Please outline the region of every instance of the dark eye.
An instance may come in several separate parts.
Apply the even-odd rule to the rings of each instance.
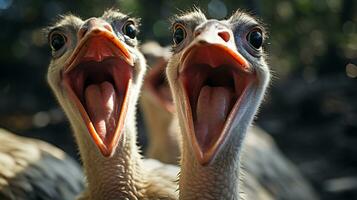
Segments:
[[[261,31],[259,30],[255,30],[251,31],[247,36],[247,39],[250,44],[250,45],[256,49],[258,49],[262,46],[263,42],[263,35]]]
[[[173,40],[175,45],[177,45],[181,43],[185,38],[186,37],[186,33],[183,27],[181,26],[176,26],[173,34]]]
[[[129,38],[133,39],[137,36],[137,32],[138,32],[136,27],[135,26],[133,22],[128,22],[123,28],[123,33],[129,37]]]
[[[56,33],[55,33],[51,36],[50,45],[53,51],[57,51],[61,49],[65,44],[66,43],[66,39],[64,35]]]

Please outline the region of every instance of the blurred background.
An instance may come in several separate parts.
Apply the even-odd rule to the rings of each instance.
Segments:
[[[281,149],[300,169],[311,182],[324,200],[344,200],[357,199],[357,31],[357,0],[296,0],[292,1],[274,0],[209,0],[197,1],[177,0],[173,1],[155,0],[113,0],[109,1],[91,0],[62,1],[58,0],[0,0],[0,126],[22,135],[43,139],[61,148],[74,157],[78,158],[76,147],[67,122],[55,99],[46,83],[45,76],[50,58],[50,50],[40,30],[53,22],[59,14],[73,13],[84,18],[101,15],[106,8],[114,7],[119,8],[124,12],[142,18],[142,25],[139,39],[143,41],[151,39],[159,41],[163,45],[169,45],[171,41],[169,18],[175,13],[191,8],[194,4],[199,7],[211,18],[222,18],[229,17],[235,9],[240,8],[253,12],[267,24],[270,35],[265,47],[269,54],[269,63],[274,75],[271,87],[256,122],[273,136]],[[140,143],[146,145],[143,125],[140,121]]]

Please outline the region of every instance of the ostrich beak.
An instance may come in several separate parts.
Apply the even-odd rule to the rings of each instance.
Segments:
[[[172,95],[167,81],[165,75],[165,71],[167,63],[167,60],[163,58],[159,58],[161,59],[148,71],[144,81],[144,85],[152,95],[155,101],[160,103],[165,110],[170,113],[174,113],[175,112],[175,108],[173,102]]]
[[[251,84],[257,78],[248,62],[237,50],[233,34],[231,30],[214,26],[209,26],[194,33],[195,38],[182,54],[181,61],[178,72],[179,87],[182,94],[179,99],[183,106],[179,110],[186,120],[185,124],[186,132],[196,157],[201,165],[209,165],[214,159],[231,134],[233,127],[232,125],[240,110],[242,100],[246,95],[248,89]]]
[[[133,77],[133,59],[130,53],[125,46],[117,37],[109,25],[105,22],[94,19],[86,31],[82,38],[80,36],[74,51],[67,61],[62,74],[62,83],[70,99],[78,110],[87,129],[91,137],[103,156],[108,157],[112,155],[116,148],[123,129],[127,112],[131,86]]]

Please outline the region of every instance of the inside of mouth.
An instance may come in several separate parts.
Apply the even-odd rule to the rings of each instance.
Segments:
[[[165,75],[165,66],[167,65],[161,65],[163,66],[158,66],[149,70],[146,78],[146,82],[149,86],[149,87],[152,92],[154,94],[164,107],[170,111],[172,110],[174,106],[173,104],[173,100],[171,92]]]
[[[183,66],[183,70],[180,76],[186,95],[188,103],[192,120],[194,135],[198,144],[203,152],[211,150],[223,136],[227,124],[231,122],[239,106],[239,101],[242,97],[249,81],[249,75],[241,70],[239,65],[233,62],[231,57],[223,52],[215,51],[211,51],[207,49],[200,49],[188,56],[186,61]]]
[[[109,144],[113,139],[118,125],[123,103],[127,92],[127,88],[131,73],[130,69],[125,62],[118,58],[108,58],[99,62],[93,61],[88,61],[81,63],[69,72],[64,75],[79,102],[85,112],[80,114],[88,116],[97,134],[101,139],[104,144]]]

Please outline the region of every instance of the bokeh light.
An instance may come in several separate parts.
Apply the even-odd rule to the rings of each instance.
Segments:
[[[149,40],[157,41],[164,46],[172,44],[172,36],[169,19],[175,14],[179,14],[195,6],[201,8],[208,18],[227,19],[237,8],[244,9],[261,19],[266,25],[269,35],[264,46],[267,59],[273,75],[273,80],[256,122],[270,133],[287,156],[293,160],[314,185],[324,200],[334,200],[357,199],[357,188],[349,182],[338,180],[356,180],[349,177],[357,177],[357,94],[356,90],[357,70],[357,0],[297,0],[293,1],[283,0],[193,0],[176,0],[172,1],[158,0],[79,0],[73,1],[51,0],[0,0],[1,31],[0,60],[1,65],[0,82],[0,126],[42,139],[55,138],[56,144],[68,152],[77,152],[76,147],[68,145],[68,141],[59,136],[66,134],[72,139],[66,118],[59,107],[47,85],[45,76],[51,53],[42,29],[55,21],[60,14],[72,13],[83,18],[101,15],[105,9],[113,7],[141,19],[139,39],[142,43]],[[142,124],[138,123],[139,128],[143,129]]]
[[[213,18],[221,19],[225,17],[227,14],[227,10],[226,6],[223,1],[217,0],[211,0],[208,4],[208,14]]]
[[[11,0],[0,0],[0,11],[3,10],[4,10],[8,9],[11,5],[13,1]]]
[[[346,73],[348,77],[353,78],[357,78],[357,65],[350,63],[346,65]]]

